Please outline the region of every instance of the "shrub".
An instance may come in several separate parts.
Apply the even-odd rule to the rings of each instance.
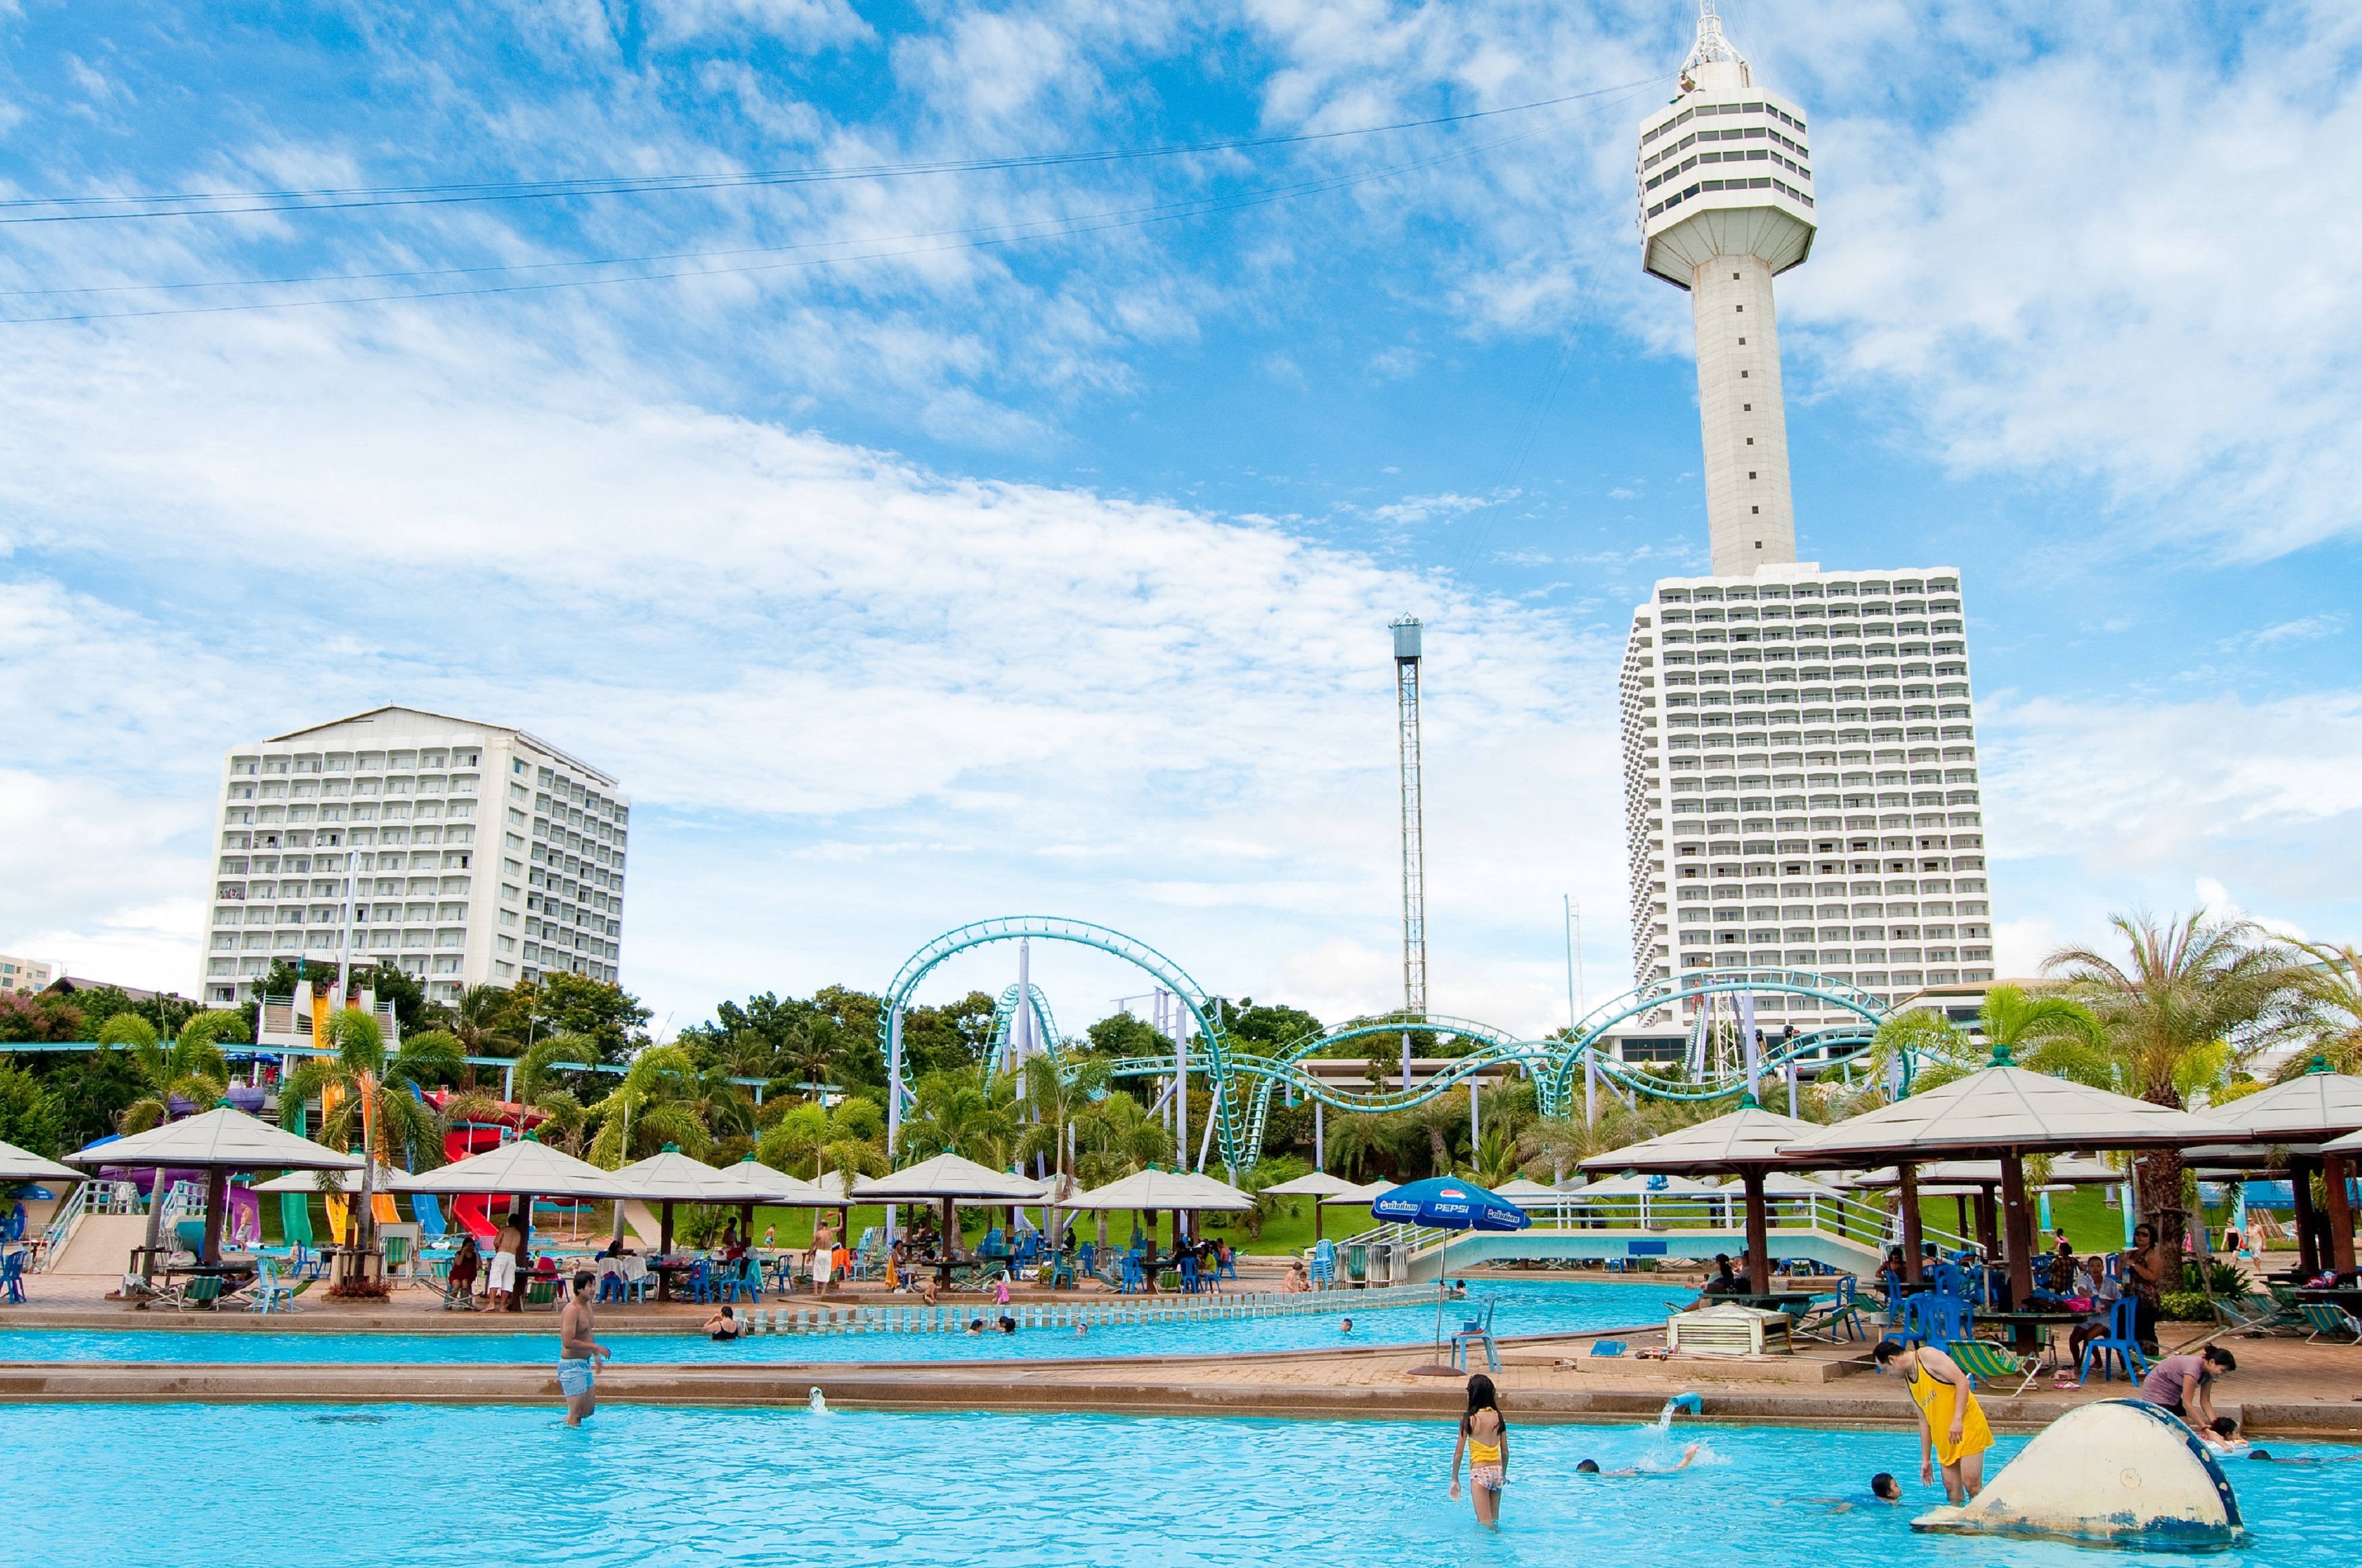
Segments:
[[[2169,1292],[2161,1295],[2159,1300],[2159,1315],[2164,1320],[2177,1321],[2212,1321],[2215,1316],[2210,1297],[2199,1292]]]

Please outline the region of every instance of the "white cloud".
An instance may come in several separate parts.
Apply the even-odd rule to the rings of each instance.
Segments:
[[[653,0],[643,7],[651,38],[669,44],[709,38],[737,39],[752,33],[767,34],[796,48],[811,51],[875,39],[871,28],[844,0]]]

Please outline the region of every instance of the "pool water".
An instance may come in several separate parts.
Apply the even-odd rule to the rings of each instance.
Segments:
[[[953,1333],[764,1334],[716,1344],[701,1334],[616,1334],[603,1338],[623,1364],[771,1361],[914,1362],[1208,1354],[1424,1342],[1434,1333],[1437,1319],[1433,1307],[1352,1313],[1352,1335],[1341,1333],[1340,1315],[1325,1314],[1186,1323],[1098,1327],[1079,1337],[1070,1329],[1027,1328],[1013,1335]],[[152,1361],[237,1363],[541,1363],[554,1358],[556,1320],[545,1314],[532,1332],[447,1334],[326,1333],[171,1330],[0,1331],[0,1361]],[[1446,1307],[1445,1329],[1489,1299],[1496,1301],[1495,1332],[1504,1336],[1611,1328],[1661,1320],[1668,1293],[1662,1286],[1595,1282],[1505,1281],[1473,1289],[1470,1300]],[[980,1302],[966,1309],[990,1321],[995,1309]],[[617,1309],[605,1320],[610,1327],[631,1320]]]
[[[1727,1568],[1732,1562],[1919,1564],[1940,1568],[2096,1568],[2106,1557],[2062,1543],[1911,1536],[1907,1519],[1942,1496],[1917,1482],[1915,1434],[1778,1429],[1518,1427],[1514,1404],[1502,1532],[1489,1537],[1446,1492],[1451,1424],[732,1410],[617,1406],[568,1431],[550,1408],[35,1406],[8,1410],[10,1523],[0,1558],[53,1568],[113,1568],[130,1562],[332,1560],[349,1568],[513,1560],[542,1565],[680,1564],[1175,1565],[1375,1563]],[[2254,1542],[2204,1558],[2145,1553],[2139,1565],[2213,1562],[2224,1568],[2347,1568],[2362,1533],[2362,1469],[2231,1464]],[[1667,1467],[1688,1440],[1705,1444],[1692,1469],[1628,1478],[1577,1476],[1576,1463]],[[1871,1503],[1866,1482],[1880,1468],[1904,1478],[1904,1507]],[[2347,1457],[2332,1449],[2274,1444],[2275,1452]],[[2023,1444],[2003,1439],[1995,1465]]]

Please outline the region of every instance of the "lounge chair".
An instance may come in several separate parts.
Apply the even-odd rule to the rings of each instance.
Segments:
[[[533,1276],[526,1279],[523,1306],[524,1310],[556,1310],[559,1280],[551,1276]]]
[[[2260,1334],[2304,1328],[2302,1314],[2283,1304],[2267,1291],[2241,1297],[2213,1297],[2212,1305],[2225,1331]]]
[[[1994,1387],[2012,1377],[2019,1379],[2017,1386],[2010,1391],[2011,1397],[2021,1395],[2040,1375],[2041,1357],[2035,1355],[2019,1356],[1985,1341],[1970,1339],[1949,1342],[1946,1348],[1952,1360],[1973,1379],[1982,1379]]]
[[[225,1281],[220,1275],[204,1275],[193,1277],[184,1285],[170,1292],[168,1298],[176,1309],[183,1311],[193,1309],[212,1310],[223,1295]]]
[[[1464,1372],[1467,1347],[1473,1342],[1484,1347],[1488,1371],[1495,1373],[1500,1372],[1500,1364],[1492,1326],[1497,1301],[1487,1299],[1481,1318],[1467,1320],[1451,1336],[1452,1366]]]
[[[2336,1304],[2323,1302],[2300,1302],[2298,1309],[2310,1331],[2304,1343],[2317,1342],[2325,1333],[2337,1342],[2349,1344],[2362,1342],[2362,1322]]]
[[[2086,1342],[2079,1363],[2078,1384],[2088,1378],[2095,1355],[2105,1382],[2113,1380],[2112,1364],[2121,1366],[2128,1381],[2137,1381],[2147,1375],[2148,1362],[2136,1336],[2137,1298],[2128,1296],[2118,1298],[2111,1307],[2107,1332]]]

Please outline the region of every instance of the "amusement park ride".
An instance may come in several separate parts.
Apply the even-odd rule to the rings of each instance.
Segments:
[[[1650,981],[1590,1009],[1562,1038],[1523,1039],[1474,1021],[1433,1013],[1427,1007],[1419,725],[1420,624],[1407,616],[1394,624],[1400,737],[1405,999],[1402,1010],[1308,1034],[1272,1052],[1244,1050],[1226,1033],[1212,997],[1179,965],[1144,942],[1102,925],[1055,916],[1010,916],[977,922],[943,933],[911,955],[890,983],[879,1018],[891,1083],[889,1126],[897,1130],[911,1093],[901,1063],[901,1020],[921,984],[944,962],[970,950],[1008,942],[1020,944],[1020,981],[1000,994],[990,1061],[1006,1070],[1040,1053],[1064,1069],[1064,1048],[1044,996],[1030,978],[1032,944],[1050,941],[1084,946],[1121,959],[1151,977],[1179,1010],[1169,1029],[1173,1052],[1119,1059],[1114,1077],[1167,1080],[1200,1073],[1211,1092],[1210,1145],[1224,1165],[1235,1170],[1254,1162],[1275,1090],[1348,1112],[1388,1112],[1426,1102],[1477,1077],[1513,1071],[1532,1082],[1544,1117],[1571,1115],[1580,1084],[1584,1115],[1594,1118],[1601,1084],[1627,1099],[1715,1099],[1803,1067],[1816,1075],[1862,1053],[1889,1012],[1883,998],[1812,972],[1778,968],[1703,968]],[[1698,1017],[1683,1077],[1672,1079],[1623,1061],[1606,1046],[1611,1030],[1638,1017],[1680,1016],[1685,1003]],[[1393,1037],[1401,1044],[1400,1087],[1362,1093],[1313,1076],[1305,1059],[1341,1043]],[[1853,1015],[1853,1021],[1757,1046],[1751,998],[1763,992],[1817,999]],[[1411,1072],[1413,1039],[1420,1035],[1469,1047],[1418,1082]],[[1710,1050],[1716,998],[1740,1023],[1741,1050]],[[1186,1121],[1178,1123],[1180,1148],[1188,1149]]]

